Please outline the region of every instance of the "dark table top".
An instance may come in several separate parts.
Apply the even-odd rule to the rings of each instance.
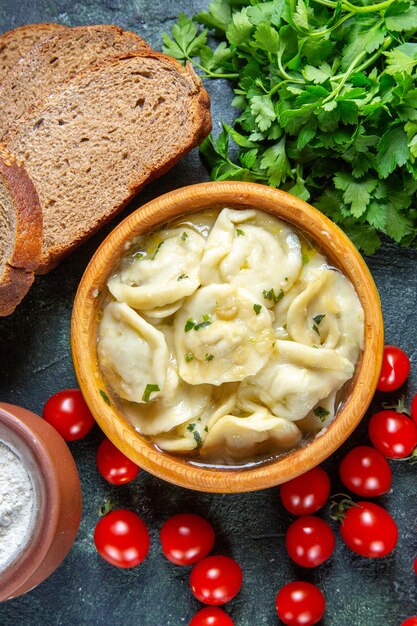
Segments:
[[[415,468],[404,463],[393,463],[394,480],[391,492],[377,500],[391,512],[399,526],[400,540],[394,554],[379,560],[368,560],[350,553],[338,537],[335,553],[329,561],[312,571],[303,570],[290,562],[284,548],[284,535],[292,518],[280,504],[277,488],[245,494],[229,495],[195,493],[170,485],[142,471],[132,484],[113,488],[98,475],[94,454],[102,436],[97,426],[85,439],[70,445],[79,470],[83,493],[83,517],[76,541],[67,557],[51,577],[28,594],[0,605],[0,626],[186,626],[200,606],[188,588],[189,569],[172,565],[162,557],[158,535],[163,522],[171,515],[180,512],[197,512],[211,521],[216,531],[215,553],[232,555],[243,567],[244,581],[240,594],[225,607],[237,626],[278,626],[275,610],[275,595],[282,585],[297,578],[319,584],[327,599],[327,610],[321,624],[325,626],[398,626],[406,617],[417,614],[417,580],[412,567],[417,551],[416,521],[417,517]],[[0,321],[0,352],[2,359],[0,378],[0,399],[29,409],[40,414],[47,398],[59,390],[77,385],[70,354],[69,335],[71,308],[78,283],[91,256],[105,236],[130,210],[167,191],[188,184],[208,180],[208,174],[195,150],[165,176],[147,187],[121,216],[78,250],[50,274],[37,278],[34,286],[13,315]],[[161,33],[170,28],[181,10],[191,15],[207,6],[206,0],[78,0],[30,0],[26,2],[0,0],[0,32],[30,22],[52,21],[70,25],[114,23],[138,33],[157,49],[161,47]],[[386,342],[401,346],[411,357],[412,373],[404,389],[409,401],[417,389],[417,253],[386,244],[368,263],[380,292],[385,322]],[[132,570],[116,569],[101,559],[94,548],[93,534],[102,501],[110,497],[120,506],[134,508],[147,523],[151,536],[151,550],[145,562]],[[343,455],[355,445],[368,442],[366,417],[346,444],[324,464],[331,477],[333,494],[342,490],[338,475],[338,464]],[[228,86],[220,81],[206,85],[211,96],[214,126],[231,118]],[[369,412],[381,407],[382,397],[377,395]],[[328,512],[325,508],[319,515],[328,520]]]

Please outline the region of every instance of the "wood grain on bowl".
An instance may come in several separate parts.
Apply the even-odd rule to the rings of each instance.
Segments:
[[[338,227],[308,204],[284,192],[253,183],[235,182],[201,183],[171,192],[146,204],[128,217],[106,238],[92,259],[81,281],[75,301],[72,320],[72,351],[76,373],[85,398],[99,425],[116,446],[140,466],[159,477],[181,486],[210,492],[241,492],[265,488],[287,481],[320,463],[342,444],[362,418],[373,396],[379,375],[383,345],[383,325],[379,297],[373,280],[362,258],[352,243]],[[349,383],[345,399],[333,423],[308,444],[258,466],[226,469],[222,467],[202,467],[159,450],[132,427],[118,410],[104,381],[98,365],[96,349],[98,316],[109,275],[125,252],[127,243],[142,234],[182,215],[208,208],[220,208],[224,207],[261,209],[289,222],[315,240],[331,263],[341,270],[353,283],[365,313],[365,345],[353,378]]]

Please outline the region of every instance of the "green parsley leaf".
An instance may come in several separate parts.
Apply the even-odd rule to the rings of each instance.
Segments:
[[[314,416],[315,414],[323,423],[329,414],[329,411],[323,407],[322,406],[318,406],[313,409]]]
[[[164,241],[161,241],[158,245],[157,247],[150,258],[152,259],[150,260],[154,260],[157,254],[161,247],[164,243]]]
[[[185,358],[184,356],[186,362],[191,362],[194,358],[194,356],[192,352],[189,352],[185,354]]]
[[[259,314],[262,308],[262,305],[258,304],[254,304],[253,307],[254,310],[256,315],[260,315]]]
[[[279,290],[281,291],[276,295],[273,288],[269,289],[271,290],[263,290],[262,294],[265,299],[268,300],[272,300],[275,304],[279,302],[284,296],[284,294],[283,290]]]
[[[204,360],[208,362],[212,361],[214,359],[214,355],[212,354],[206,353],[205,358]]]
[[[194,438],[196,442],[196,449],[198,449],[202,446],[203,442],[202,438],[200,434],[197,430],[194,430],[193,433]]]
[[[181,240],[184,241],[188,239],[188,234],[184,231],[181,236]]]
[[[313,319],[315,323],[315,324],[320,325],[321,322],[326,315],[327,314],[320,314],[315,316],[314,315]]]
[[[150,397],[152,393],[159,392],[160,390],[159,386],[156,384],[147,384],[144,391],[142,398],[143,403],[144,402],[148,402],[150,401]]]
[[[236,233],[238,237],[241,236],[245,236],[245,234],[243,230],[237,228],[236,231]]]
[[[184,273],[180,275],[179,275],[177,279],[177,281],[178,281],[189,278],[189,276]]]
[[[190,318],[186,320],[186,321],[184,329],[185,332],[189,332],[191,329],[195,328],[196,322],[191,318]]]
[[[187,426],[187,430],[190,430],[188,431],[193,432],[195,428],[195,423],[191,423]]]
[[[110,406],[111,404],[110,400],[107,394],[104,390],[100,389],[99,388],[99,392],[105,403]]]

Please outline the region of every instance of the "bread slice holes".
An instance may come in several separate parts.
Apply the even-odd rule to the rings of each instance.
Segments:
[[[36,121],[33,125],[33,130],[35,130],[39,128],[44,122],[44,118],[40,118],[40,119]]]
[[[140,76],[144,78],[151,78],[152,74],[150,71],[134,71],[130,73],[133,76]]]
[[[90,140],[90,138],[88,137],[84,137],[80,139],[80,143],[82,143],[89,142]]]
[[[165,98],[161,96],[160,95],[155,103],[154,102],[153,108],[154,110],[158,107],[165,102]]]
[[[58,125],[61,126],[65,125],[65,121],[61,119],[58,119]]]
[[[138,108],[143,108],[143,107],[145,103],[145,98],[141,98],[143,97],[139,98],[138,98],[137,102],[136,100],[135,108],[140,107]]]
[[[50,65],[56,65],[58,64],[58,60],[59,60],[57,56],[55,56],[51,58],[49,62]]]

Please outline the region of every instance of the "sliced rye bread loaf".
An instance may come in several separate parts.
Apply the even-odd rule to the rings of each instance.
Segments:
[[[0,317],[11,314],[27,292],[34,280],[34,271],[40,262],[42,246],[42,214],[37,193],[21,162],[17,162],[15,158],[5,146],[0,143]]]
[[[22,57],[38,42],[55,34],[60,31],[69,30],[65,26],[53,23],[42,23],[38,24],[31,24],[22,26],[6,32],[0,36],[0,84],[8,72],[17,62]]]
[[[37,273],[45,273],[54,267],[62,258],[121,210],[144,185],[169,169],[185,154],[200,143],[211,130],[209,98],[199,79],[189,65],[185,68],[172,58],[152,51],[119,56],[105,61],[76,75],[54,90],[44,101],[25,113],[6,135],[5,142],[24,164],[39,194],[44,218],[43,258]]]
[[[26,109],[47,96],[54,87],[81,70],[106,58],[133,51],[150,50],[148,44],[136,34],[112,25],[98,25],[76,27],[62,31],[33,47],[19,63],[8,73],[0,87],[1,114],[0,119],[0,138],[7,131],[8,127],[17,121]]]

